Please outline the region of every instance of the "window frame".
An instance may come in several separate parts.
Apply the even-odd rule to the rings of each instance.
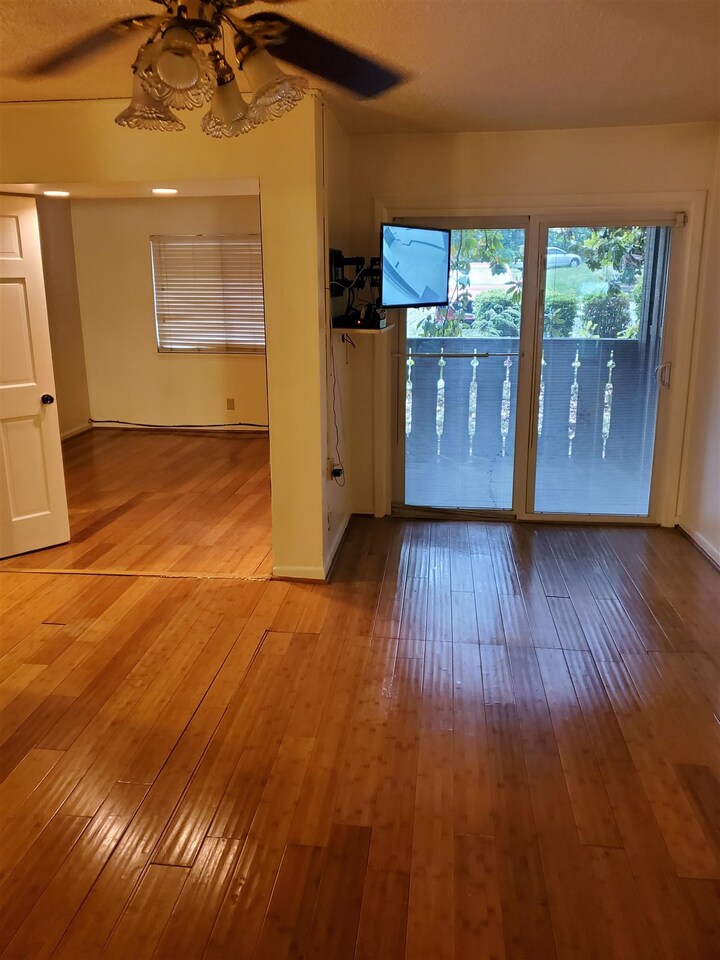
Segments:
[[[236,234],[154,234],[150,236],[151,269],[156,350],[159,354],[180,355],[266,356],[265,308],[261,235],[257,233]],[[205,298],[190,289],[198,282],[209,284],[209,295]],[[193,318],[193,296],[208,310],[204,316],[200,309]],[[189,268],[185,275],[177,266],[185,258]],[[214,261],[207,251],[214,246],[219,250]],[[241,315],[230,316],[233,310],[239,310]],[[219,335],[225,325],[224,336]],[[232,252],[239,254],[234,260]]]

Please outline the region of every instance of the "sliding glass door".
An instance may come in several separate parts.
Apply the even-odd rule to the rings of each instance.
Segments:
[[[528,217],[476,225],[465,220],[451,234],[450,306],[407,310],[398,353],[398,477],[395,504],[409,510],[465,511],[509,517],[561,519],[652,519],[653,474],[658,472],[656,441],[660,391],[670,383],[670,365],[662,360],[672,221],[604,223],[588,219],[577,226]]]
[[[654,456],[659,384],[668,373],[661,368],[662,345],[671,227],[633,226],[595,226],[549,227],[541,274],[542,334],[536,366],[535,464],[530,513],[583,516],[647,517],[650,509],[651,482]]]

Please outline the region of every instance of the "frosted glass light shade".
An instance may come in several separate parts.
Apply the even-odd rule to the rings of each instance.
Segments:
[[[202,118],[201,127],[205,133],[216,138],[237,136],[252,129],[254,125],[250,117],[250,109],[248,103],[243,99],[234,77],[230,80],[218,85],[212,100],[210,111]]]
[[[278,117],[295,107],[303,97],[308,84],[304,78],[289,75],[284,73],[273,58],[265,49],[256,48],[242,60],[242,69],[254,94],[250,111],[252,120],[255,125]]]
[[[151,96],[175,109],[192,109],[200,106],[212,97],[215,75],[209,58],[198,46],[190,32],[178,25],[167,30],[162,39],[146,45],[140,52],[137,63],[137,71],[144,88]]]
[[[169,131],[180,131],[185,129],[185,125],[178,117],[173,114],[167,105],[154,98],[147,93],[137,73],[135,72],[131,104],[114,119],[118,125],[134,129]]]

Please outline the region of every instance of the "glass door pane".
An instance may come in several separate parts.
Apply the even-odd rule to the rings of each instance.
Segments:
[[[405,442],[405,504],[417,506],[479,510],[511,510],[513,503],[513,476],[518,364],[525,230],[515,229],[453,229],[451,243],[450,307],[407,309],[405,381],[404,414]]]
[[[537,403],[537,448],[533,510],[539,513],[632,516],[648,516],[658,396],[655,372],[661,357],[665,298],[670,242],[670,227],[555,227],[548,230],[544,294],[543,349]]]

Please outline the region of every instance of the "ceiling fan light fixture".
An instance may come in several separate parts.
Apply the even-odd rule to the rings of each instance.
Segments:
[[[253,98],[250,109],[251,116],[255,125],[274,119],[294,108],[304,96],[309,82],[304,78],[284,73],[272,56],[264,48],[256,47],[245,56],[241,65],[253,93]]]
[[[113,20],[35,59],[17,75],[29,79],[51,75],[91,55],[118,44],[126,35],[141,31],[147,35],[133,63],[134,86],[131,102],[114,120],[122,127],[174,131],[186,128],[172,110],[191,110],[212,101],[201,127],[213,137],[235,136],[291,110],[303,97],[309,84],[305,78],[285,74],[268,51],[277,51],[278,58],[300,70],[314,74],[364,98],[379,96],[405,79],[402,74],[349,47],[284,15],[264,11],[245,15],[244,8],[258,0],[153,0],[163,12],[138,14]],[[235,85],[235,77],[222,52],[231,42],[252,91],[250,104]],[[265,0],[269,3],[284,3],[288,0]]]
[[[135,73],[132,98],[129,106],[115,118],[115,122],[120,126],[132,129],[138,129],[162,131],[180,131],[185,129],[184,123],[176,116],[172,112],[167,105],[151,96],[146,90],[139,76]]]
[[[171,26],[161,39],[144,45],[139,52],[137,63],[137,73],[147,93],[174,109],[195,109],[212,97],[215,75],[210,59],[200,48],[190,32],[181,26]]]
[[[210,57],[216,76],[217,85],[212,98],[210,111],[201,119],[201,129],[207,134],[216,138],[227,137],[234,137],[247,132],[255,126],[250,117],[250,107],[241,94],[236,82],[234,72],[222,54],[212,50]]]

